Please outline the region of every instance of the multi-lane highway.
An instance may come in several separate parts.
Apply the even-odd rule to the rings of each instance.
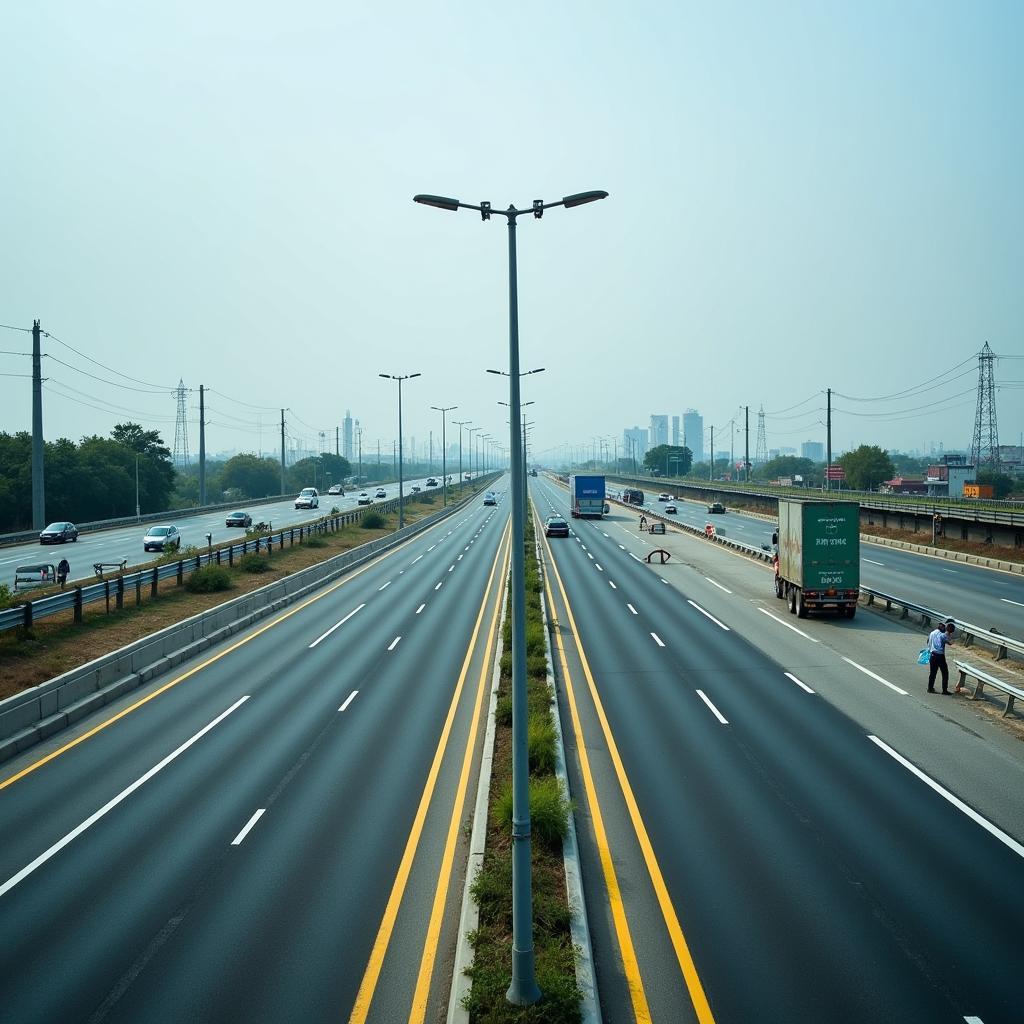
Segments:
[[[1015,636],[1024,636],[1024,576],[880,545],[863,544],[862,548],[861,581],[864,586],[897,596],[980,626]],[[758,547],[771,544],[774,522],[730,509],[726,514],[707,514],[707,504],[679,497],[674,503],[678,511],[674,518],[701,529],[709,522],[733,539]],[[667,502],[658,501],[659,490],[645,490],[644,509],[664,515]]]
[[[14,1023],[84,1021],[363,1021],[434,1020],[447,999],[463,854],[458,851],[482,737],[508,554],[508,502],[493,508],[477,502],[275,618],[23,757],[0,771],[0,1021]]]
[[[57,562],[62,556],[70,562],[72,580],[93,577],[93,563],[126,561],[129,567],[147,562],[157,556],[143,551],[142,539],[148,529],[157,523],[142,523],[89,533],[81,533],[77,541],[56,545],[41,545],[38,540],[0,548],[0,582],[12,579],[17,566],[28,563]],[[336,507],[343,512],[357,508],[359,489],[348,489],[344,497],[321,494],[319,508],[312,510],[294,508],[295,495],[289,495],[276,502],[248,506],[242,500],[236,508],[249,512],[254,522],[268,522],[276,529],[286,528],[310,521]],[[223,509],[177,519],[171,515],[159,522],[177,525],[181,532],[183,545],[206,546],[206,534],[211,533],[214,544],[238,539],[244,535],[243,529],[226,527],[225,519],[232,509]],[[427,490],[425,478],[405,481],[405,492],[408,497],[414,485]],[[383,484],[388,499],[398,498],[398,483]],[[387,500],[373,498],[378,486],[369,485],[366,493],[375,501]],[[449,488],[449,493],[458,498],[458,484]]]
[[[583,852],[583,869],[605,1019],[671,1021],[810,1021],[1020,1022],[1022,1005],[1017,971],[1006,969],[1006,953],[1018,946],[1024,911],[1024,803],[1020,800],[1024,778],[1018,740],[957,698],[925,694],[922,669],[915,665],[918,637],[885,619],[864,613],[851,621],[817,617],[795,624],[772,594],[763,565],[677,532],[650,539],[638,534],[635,514],[615,507],[604,521],[572,521],[574,536],[544,544],[556,628],[555,654]],[[566,491],[539,479],[531,487],[539,511],[567,513]],[[656,544],[674,552],[666,565],[644,564]]]

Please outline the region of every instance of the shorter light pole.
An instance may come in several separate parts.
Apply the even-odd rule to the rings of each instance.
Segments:
[[[473,421],[467,420],[465,421],[453,421],[453,423],[459,426],[459,493],[461,498],[464,484],[463,463],[462,432],[464,427],[468,426]]]
[[[135,505],[137,522],[140,521],[139,477],[139,455],[136,453],[135,464],[135,474],[136,496],[136,501]]]
[[[446,444],[446,428],[445,424],[447,412],[457,409],[457,406],[445,407],[437,407],[431,406],[432,410],[441,412],[442,416],[442,475],[443,507],[445,507],[447,502]],[[461,430],[460,432],[460,446],[461,444]]]
[[[399,489],[399,529],[404,528],[404,498],[403,475],[402,438],[402,381],[415,378],[422,374],[418,373],[399,375],[380,373],[380,377],[397,381],[398,385],[398,467]]]
[[[474,483],[476,475],[474,464],[474,434],[478,431],[483,430],[482,426],[467,427],[467,432],[470,437],[469,447],[470,447],[469,457],[470,469],[470,475]]]

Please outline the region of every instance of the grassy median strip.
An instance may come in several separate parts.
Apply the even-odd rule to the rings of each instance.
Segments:
[[[297,527],[294,544],[272,550],[236,557],[233,564],[210,565],[198,570],[189,567],[186,556],[182,587],[172,579],[161,581],[156,597],[151,597],[149,583],[125,589],[123,608],[116,610],[112,585],[109,613],[103,601],[83,606],[83,623],[75,625],[71,611],[36,621],[31,630],[16,629],[0,633],[0,699],[15,694],[217,605],[397,530],[398,512],[385,514],[371,507],[360,523],[347,525],[334,532],[305,534],[300,544]],[[406,498],[405,518],[408,525],[442,508],[441,493],[417,494]],[[56,588],[34,589],[24,596],[36,600]],[[166,554],[160,561],[178,561],[178,554]]]
[[[466,1002],[472,1024],[505,1024],[509,1022],[564,1024],[580,1021],[581,994],[577,985],[561,842],[567,831],[570,805],[555,775],[556,733],[550,705],[555,698],[548,681],[540,594],[542,587],[535,554],[533,523],[526,521],[526,622],[529,743],[535,955],[537,979],[543,995],[536,1005],[521,1008],[508,1003],[505,995],[511,981],[512,893],[511,833],[512,793],[511,615],[505,615],[504,649],[496,710],[496,727],[486,846],[482,866],[471,890],[480,910],[478,928],[470,937],[475,959],[469,971],[473,986]]]

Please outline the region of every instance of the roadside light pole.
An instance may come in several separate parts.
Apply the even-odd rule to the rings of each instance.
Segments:
[[[442,474],[443,508],[447,503],[447,484],[446,461],[446,428],[445,424],[447,412],[457,409],[457,406],[445,407],[437,407],[431,406],[432,410],[441,412],[442,416]],[[460,432],[460,446],[461,444],[461,430]]]
[[[520,210],[511,204],[506,211],[492,210],[490,202],[469,205],[447,197],[420,194],[414,197],[415,202],[449,211],[465,208],[476,210],[486,222],[493,214],[506,217],[508,231],[509,279],[509,382],[511,471],[512,481],[512,576],[511,581],[512,631],[513,813],[512,817],[513,863],[513,894],[512,976],[506,999],[515,1005],[528,1005],[537,1001],[541,994],[536,981],[533,939],[530,822],[528,795],[528,754],[525,637],[525,518],[523,462],[521,431],[516,232],[517,217],[531,213],[539,220],[546,209],[559,206],[571,208],[606,198],[606,191],[591,191],[568,196],[557,202],[547,204],[535,199],[531,208]]]
[[[462,434],[463,428],[469,425],[473,421],[467,420],[465,421],[453,421],[453,423],[459,426],[459,493],[461,498],[464,484],[463,461],[463,449]]]
[[[475,469],[474,452],[474,434],[478,431],[483,430],[482,426],[467,427],[467,432],[469,435],[469,453],[470,475],[475,484],[477,474]]]
[[[399,489],[399,529],[404,528],[404,498],[403,475],[402,438],[402,381],[422,376],[418,373],[399,375],[380,373],[380,377],[397,381],[398,385],[398,467]]]

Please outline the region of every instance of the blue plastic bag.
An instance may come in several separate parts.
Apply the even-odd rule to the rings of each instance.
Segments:
[[[917,660],[919,665],[928,665],[930,660],[930,653],[928,647],[922,649],[919,653]]]

